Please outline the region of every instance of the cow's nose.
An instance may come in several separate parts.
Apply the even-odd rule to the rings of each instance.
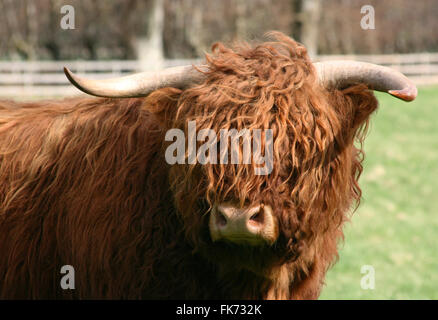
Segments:
[[[267,205],[260,205],[244,208],[239,208],[230,204],[219,204],[214,207],[210,216],[210,220],[209,224],[211,237],[213,241],[222,240],[238,243],[243,243],[255,245],[265,243],[272,244],[278,238],[278,229],[276,220],[272,212],[272,208]]]

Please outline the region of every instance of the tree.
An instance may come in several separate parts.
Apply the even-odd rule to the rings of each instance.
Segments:
[[[320,16],[321,4],[320,0],[293,0],[293,7],[295,12],[295,16],[292,33],[295,39],[299,41],[305,45],[307,49],[310,56],[315,56],[318,52],[318,40],[319,20]]]

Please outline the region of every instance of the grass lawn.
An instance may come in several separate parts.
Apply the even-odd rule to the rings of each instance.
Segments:
[[[363,174],[360,181],[363,192],[362,204],[354,214],[350,223],[345,226],[345,242],[340,244],[340,260],[328,273],[320,299],[438,299],[438,106],[438,87],[424,87],[419,89],[418,97],[414,102],[405,103],[386,94],[377,93],[380,104],[378,111],[373,116],[371,126],[365,144],[366,155]],[[375,290],[361,288],[361,269],[362,265],[371,265],[375,272]]]

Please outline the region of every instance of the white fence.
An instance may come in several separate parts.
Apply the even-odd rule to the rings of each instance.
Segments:
[[[76,95],[80,93],[76,88],[70,85],[63,72],[64,65],[80,75],[85,75],[90,78],[100,79],[124,75],[141,71],[140,62],[131,60],[112,60],[110,61],[32,61],[28,62],[20,61],[0,61],[0,98],[13,98],[18,99],[41,98]],[[356,60],[370,62],[395,68],[409,77],[417,84],[438,84],[438,53],[422,53],[420,54],[386,55],[341,55],[319,56],[314,61],[339,60]],[[199,62],[192,60],[165,60],[164,67],[175,66]]]
[[[63,67],[65,66],[82,75],[87,74],[88,77],[95,78],[102,78],[135,72],[139,70],[139,63],[136,61],[28,61],[10,62],[0,61],[0,97],[13,97],[18,98],[68,96],[80,93],[76,88],[70,85],[63,72]]]

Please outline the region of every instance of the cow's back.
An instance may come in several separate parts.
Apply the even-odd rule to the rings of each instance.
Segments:
[[[131,282],[135,288],[134,276],[122,270],[128,266],[134,270],[141,267],[138,251],[147,243],[145,238],[152,223],[148,223],[150,208],[159,206],[162,198],[159,190],[166,190],[167,181],[163,161],[159,160],[163,133],[152,114],[147,111],[143,99],[100,99],[94,98],[30,104],[0,103],[0,256],[0,298],[27,298],[82,297],[93,298],[135,296],[138,292],[123,288],[123,284]],[[62,290],[60,286],[62,265],[72,265],[76,272],[76,291]]]

